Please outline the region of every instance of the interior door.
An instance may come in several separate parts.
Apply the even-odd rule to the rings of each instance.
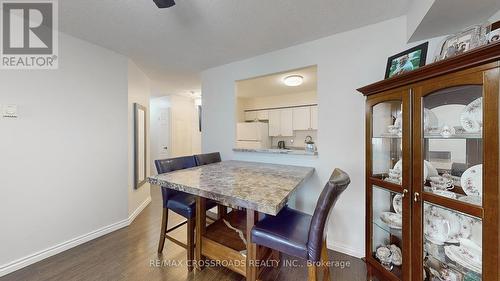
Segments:
[[[157,138],[157,142],[158,146],[157,150],[159,159],[165,159],[170,157],[170,153],[169,149],[170,143],[170,122],[169,124],[170,116],[170,108],[164,108],[159,110],[159,128]]]
[[[367,202],[366,215],[366,258],[369,263],[383,273],[385,280],[409,280],[410,274],[410,266],[411,202],[410,198],[411,186],[411,164],[410,141],[411,137],[410,116],[410,94],[408,90],[401,90],[378,95],[367,100],[366,148],[367,146],[366,189]]]
[[[414,117],[414,147],[413,156],[415,168],[413,178],[413,262],[415,266],[423,264],[423,270],[413,270],[413,280],[477,280],[498,281],[498,275],[498,222],[498,68],[484,72],[480,71],[462,75],[454,74],[432,80],[415,89]]]

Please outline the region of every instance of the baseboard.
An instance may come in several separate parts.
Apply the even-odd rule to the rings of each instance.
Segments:
[[[4,265],[0,265],[0,277],[8,274],[25,267],[47,258],[82,244],[107,234],[130,225],[133,221],[146,207],[151,201],[151,197],[148,197],[128,218],[93,231],[48,248],[44,250],[37,252]]]
[[[135,210],[132,214],[131,213],[128,219],[129,223],[130,225],[135,219],[148,205],[151,201],[152,200],[150,196],[148,196]]]
[[[334,251],[349,255],[357,258],[361,258],[365,256],[363,249],[355,249],[342,243],[339,243],[335,241],[329,242],[327,240],[327,248]]]

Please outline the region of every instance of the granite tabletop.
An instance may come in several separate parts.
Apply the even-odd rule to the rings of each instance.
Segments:
[[[230,206],[237,206],[254,210],[271,215],[275,215],[282,209],[298,186],[313,174],[314,168],[308,167],[272,164],[241,161],[225,161],[217,163],[210,164],[149,177],[147,181],[154,184],[215,200]]]

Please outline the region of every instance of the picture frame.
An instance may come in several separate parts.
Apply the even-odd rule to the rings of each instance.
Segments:
[[[147,179],[147,163],[148,159],[147,154],[147,116],[148,118],[147,108],[137,103],[134,103],[134,188],[137,189],[146,183]]]
[[[487,43],[490,44],[500,41],[500,21],[498,21],[490,25],[490,29],[488,30],[487,39]]]
[[[442,44],[440,52],[435,60],[437,61],[449,58],[464,53],[481,45],[481,36],[482,26],[478,25],[467,28],[461,32],[447,37]]]
[[[392,56],[388,58],[385,75],[385,79],[389,78],[406,73],[419,68],[425,65],[428,47],[428,42],[419,45]]]

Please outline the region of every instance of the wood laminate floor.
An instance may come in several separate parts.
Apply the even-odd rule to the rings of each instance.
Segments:
[[[111,281],[126,280],[153,281],[157,280],[166,281],[202,280],[207,281],[244,281],[243,277],[224,268],[220,267],[206,268],[202,271],[189,273],[184,265],[174,266],[162,265],[162,261],[186,261],[186,251],[167,240],[165,246],[164,252],[161,257],[156,253],[162,214],[161,197],[158,187],[153,186],[151,191],[152,195],[152,202],[136,219],[130,226],[101,237],[56,255],[0,278],[0,281],[31,281],[54,280],[74,281],[81,280],[100,280]],[[332,281],[363,281],[372,279],[367,277],[367,271],[364,262],[359,259],[331,251],[329,260],[349,263],[349,266],[342,267],[331,267]],[[267,269],[261,277],[265,281],[295,281],[307,280],[307,269],[304,263],[300,261],[293,263],[291,258],[283,257],[291,264],[296,266],[283,266]],[[185,226],[175,231],[174,236],[183,242],[186,238]],[[181,217],[172,215],[168,225],[182,221]]]

